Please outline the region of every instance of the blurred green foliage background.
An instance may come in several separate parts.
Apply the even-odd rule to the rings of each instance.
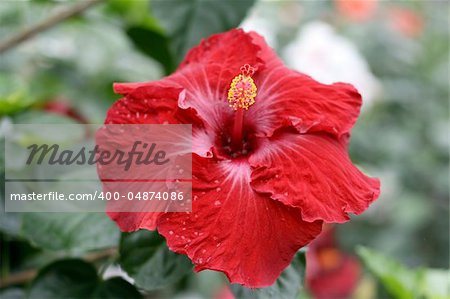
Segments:
[[[353,161],[368,174],[381,178],[382,190],[380,199],[363,215],[354,217],[349,223],[338,226],[338,238],[343,250],[354,254],[358,245],[364,245],[381,254],[402,263],[374,269],[369,263],[373,259],[383,264],[383,259],[364,250],[359,252],[371,273],[365,276],[371,287],[363,286],[355,298],[413,298],[419,295],[415,278],[406,283],[413,271],[400,267],[449,269],[449,4],[445,1],[374,1],[374,7],[344,5],[341,1],[224,1],[204,0],[135,1],[111,0],[103,1],[0,54],[0,136],[16,123],[70,122],[82,120],[92,123],[102,123],[107,109],[119,96],[112,93],[112,82],[156,80],[173,71],[188,49],[205,37],[240,25],[261,32],[289,66],[306,71],[315,67],[314,55],[309,61],[312,66],[297,61],[296,54],[307,53],[304,28],[316,23],[338,37],[335,43],[324,43],[323,58],[330,58],[335,52],[343,55],[329,60],[338,65],[337,78],[355,75],[361,79],[352,59],[346,61],[339,46],[344,38],[363,60],[370,78],[363,82],[373,86],[370,98],[361,90],[365,103],[351,139],[350,151]],[[169,252],[160,236],[147,232],[121,234],[105,215],[21,214],[4,213],[2,204],[0,217],[2,298],[61,298],[63,293],[51,293],[78,286],[79,297],[124,298],[161,298],[175,296],[182,298],[208,298],[216,295],[224,281],[222,276],[213,274],[192,274],[190,263],[185,259]],[[0,43],[69,6],[78,4],[83,1],[59,1],[0,1]],[[112,270],[117,263],[134,279],[134,286],[123,279],[105,277],[105,272]],[[448,271],[437,279],[441,292],[433,298],[447,298],[443,284],[448,284]],[[262,298],[272,293],[253,294],[235,293],[241,296],[258,296]],[[300,283],[279,287],[277,292],[289,287],[297,289]],[[313,40],[320,40],[320,30],[313,34]],[[317,68],[326,67],[316,62]]]

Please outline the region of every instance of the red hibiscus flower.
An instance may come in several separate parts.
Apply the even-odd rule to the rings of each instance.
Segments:
[[[352,21],[361,22],[369,20],[375,13],[378,5],[378,0],[335,0],[335,4],[340,14],[341,14],[348,19]]]
[[[391,26],[396,30],[402,34],[407,37],[414,38],[418,37],[423,32],[424,28],[424,20],[422,15],[415,11],[407,8],[393,6],[389,12],[389,18]]]
[[[307,260],[306,279],[307,286],[316,299],[342,299],[349,298],[354,291],[360,278],[361,268],[359,261],[354,257],[341,251],[335,240],[335,231],[333,227],[326,227],[322,233],[310,244],[306,256]]]
[[[61,115],[66,116],[80,123],[88,123],[88,121],[77,111],[71,106],[69,102],[59,98],[55,98],[55,99],[45,103],[42,108],[45,111]]]
[[[195,271],[210,269],[224,272],[232,283],[238,283],[248,287],[263,287],[271,285],[291,261],[298,249],[306,245],[320,233],[323,222],[344,222],[349,220],[348,213],[362,213],[379,194],[379,181],[364,175],[352,164],[347,153],[347,144],[350,131],[358,116],[362,98],[351,85],[340,83],[329,85],[320,84],[309,77],[287,68],[259,35],[236,29],[212,36],[190,51],[175,73],[156,82],[114,84],[115,91],[125,96],[109,109],[106,119],[106,124],[191,123],[193,132],[193,200],[191,213],[108,213],[123,231],[133,231],[142,228],[159,231],[166,239],[171,250],[188,256],[195,265]]]

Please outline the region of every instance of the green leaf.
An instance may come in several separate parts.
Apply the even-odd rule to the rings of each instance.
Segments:
[[[77,254],[87,251],[115,246],[119,240],[120,232],[112,221],[104,213],[23,213],[23,225],[22,230],[23,236],[41,248],[51,250],[59,250]]]
[[[97,298],[108,299],[131,298],[142,298],[141,294],[137,291],[135,287],[121,278],[116,277],[103,281],[98,277],[96,269],[91,264],[79,259],[68,259],[54,262],[42,269],[32,283],[27,294],[29,299],[40,299],[44,298],[48,299],[75,298]]]
[[[10,94],[6,95],[0,96],[0,116],[7,115],[11,115],[24,110],[33,104],[34,102],[28,94],[26,89],[19,89]]]
[[[106,4],[106,10],[115,14],[119,15],[123,19],[126,24],[131,25],[145,25],[148,29],[148,27],[152,27],[157,28],[157,23],[155,19],[148,13],[148,6],[149,0],[133,1],[113,0],[109,0]]]
[[[289,267],[284,270],[280,276],[272,286],[266,288],[254,289],[246,288],[240,285],[231,285],[231,289],[236,298],[249,299],[264,299],[269,298],[288,299],[297,298],[303,288],[302,284],[305,274],[306,264],[305,253],[301,251],[297,253]]]
[[[141,27],[136,26],[132,26],[126,29],[126,33],[136,46],[140,50],[147,55],[153,58],[162,64],[163,67],[166,74],[168,74],[174,71],[175,67],[173,60],[172,55],[169,49],[169,41],[164,35],[157,31],[151,28]]]
[[[36,97],[29,93],[29,88],[25,81],[16,74],[12,73],[13,74],[0,73],[0,116],[11,115],[23,111],[36,102]]]
[[[137,291],[135,287],[128,282],[123,279],[119,277],[113,277],[101,283],[98,287],[93,297],[94,298],[122,299],[126,298],[130,298],[135,299],[142,298],[142,295]]]
[[[130,276],[134,278],[137,286],[143,289],[150,290],[160,289],[175,283],[192,270],[192,264],[186,256],[177,254],[169,250],[166,245],[163,239],[158,233],[145,230],[141,230],[133,233],[123,233],[119,248],[120,256],[119,262],[123,268]]]
[[[88,298],[94,293],[99,282],[95,268],[90,264],[78,259],[70,259],[54,262],[41,270],[36,278],[32,283],[29,290],[28,297],[30,299],[45,299],[77,298]]]
[[[407,268],[394,259],[387,257],[367,248],[361,246],[357,248],[357,252],[364,262],[367,267],[380,281],[385,288],[387,292],[395,298],[401,299],[416,298],[420,298],[424,290],[424,273],[423,269],[413,270]]]
[[[167,0],[163,1],[151,1],[151,7],[155,17],[159,20],[160,24],[166,32],[170,40],[170,47],[177,63],[181,62],[188,50],[199,43],[202,38],[206,38],[212,34],[229,30],[238,26],[246,15],[247,11],[253,4],[255,0],[231,0],[227,1],[219,0],[194,0],[190,1],[180,0]]]

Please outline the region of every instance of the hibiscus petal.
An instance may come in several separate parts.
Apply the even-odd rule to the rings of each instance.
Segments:
[[[227,91],[233,77],[239,74],[241,65],[249,64],[256,68],[262,68],[261,60],[257,55],[260,49],[252,40],[251,36],[240,29],[234,29],[227,32],[213,35],[201,42],[198,46],[191,49],[175,73],[159,81],[153,81],[137,83],[114,83],[114,92],[125,95],[142,86],[171,86],[185,89],[186,93],[178,101],[181,108],[194,108],[207,125],[211,127],[213,131],[221,128],[225,119],[231,115],[233,111],[229,108],[227,98]]]
[[[190,50],[185,59],[174,74],[164,79],[165,82],[174,86],[182,86],[186,91],[185,97],[181,98],[179,102],[180,107],[186,108],[191,107],[195,109],[207,125],[211,127],[213,131],[221,129],[225,120],[234,112],[229,107],[227,99],[227,92],[233,78],[240,73],[240,68],[245,64],[249,64],[256,68],[262,68],[261,61],[257,55],[259,52],[259,47],[253,43],[251,36],[240,29],[235,29],[224,33],[213,35],[207,39],[202,41],[198,46]]]
[[[184,94],[184,91],[180,88],[164,86],[157,84],[149,84],[140,86],[129,92],[127,96],[114,103],[107,113],[105,124],[192,124],[193,143],[193,152],[205,157],[212,155],[211,150],[214,140],[213,135],[206,132],[203,121],[199,117],[196,111],[192,108],[182,109],[178,107],[178,98]]]
[[[271,285],[277,278],[284,268],[288,266],[297,250],[304,246],[321,232],[322,221],[308,222],[303,221],[298,210],[271,199],[265,195],[254,192],[250,186],[250,166],[244,162],[217,161],[195,156],[193,164],[194,177],[193,190],[194,197],[192,213],[174,214],[167,213],[158,220],[158,231],[166,237],[169,248],[176,252],[188,255],[195,265],[196,271],[210,269],[224,272],[232,283],[239,283],[249,287],[263,287]]]
[[[135,90],[141,87],[165,88],[172,87],[163,81],[162,80],[159,80],[155,81],[136,82],[128,83],[115,83],[113,84],[113,88],[114,92],[118,94],[127,95],[134,91]]]
[[[200,155],[205,156],[211,155],[210,149],[212,146],[212,141],[203,129],[203,123],[197,116],[195,110],[191,109],[180,109],[178,106],[178,98],[183,89],[164,86],[157,84],[138,85],[135,89],[129,91],[125,97],[114,103],[107,113],[105,124],[157,124],[168,123],[173,124],[188,123],[193,124],[193,151]],[[120,229],[128,232],[140,229],[147,229],[152,230],[156,229],[156,222],[161,213],[153,212],[114,212],[108,211],[109,217],[116,222]],[[102,178],[102,171],[98,173]]]
[[[159,81],[136,83],[115,84],[114,88],[117,93],[127,94],[143,86],[170,86],[185,89],[185,94],[179,98],[179,106],[183,108],[194,108],[208,127],[209,135],[223,128],[224,122],[232,117],[233,111],[228,107],[227,92],[232,79],[238,74],[242,65],[249,64],[257,69],[254,78],[258,90],[255,104],[246,112],[246,118],[251,120],[258,136],[271,136],[275,130],[281,127],[293,125],[302,133],[324,131],[339,137],[349,133],[359,114],[361,103],[361,96],[350,84],[338,83],[330,85],[322,84],[305,75],[289,69],[285,66],[275,53],[266,43],[263,38],[254,32],[246,33],[240,29],[235,29],[227,32],[214,35],[203,41],[189,52],[185,59],[175,73]]]
[[[154,124],[166,122],[175,123],[179,123],[174,116],[177,106],[177,102],[178,96],[181,90],[174,88],[160,88],[156,86],[136,86],[136,89],[130,90],[129,95],[114,103],[112,107],[108,110],[105,124]],[[135,231],[142,228],[152,230],[156,229],[156,221],[161,213],[146,213],[112,212],[106,212],[110,218],[115,221],[121,230],[128,232]]]
[[[114,91],[129,96],[137,93],[141,90],[156,90],[167,89],[184,90],[178,94],[178,106],[184,110],[193,109],[204,126],[204,131],[193,131],[194,137],[199,141],[193,143],[199,147],[198,153],[203,152],[203,156],[211,156],[211,148],[217,132],[223,130],[223,126],[233,115],[233,111],[229,106],[227,99],[227,92],[232,78],[239,74],[241,66],[249,64],[256,68],[262,69],[261,59],[257,55],[260,49],[253,41],[251,36],[240,29],[235,29],[224,33],[213,35],[189,51],[184,60],[174,74],[161,80],[137,83],[114,83]],[[188,121],[183,123],[192,123]]]
[[[219,64],[224,69],[235,69],[237,72],[243,64],[242,62],[250,64],[257,68],[261,62],[256,55],[259,51],[259,46],[255,43],[250,35],[241,29],[233,29],[223,33],[215,34],[204,40],[202,40],[200,44],[189,51],[177,71],[177,72],[185,68],[198,64],[208,65],[213,64]]]
[[[261,148],[250,159],[250,163],[253,167],[252,176],[252,185],[258,192],[269,193],[271,197],[293,207],[301,208],[302,219],[306,221],[324,220],[326,222],[344,222],[350,219],[347,213],[361,214],[378,196],[380,184],[378,179],[367,177],[354,166],[348,156],[345,145],[333,138],[323,134],[310,134],[304,135],[283,132],[273,136],[270,140],[262,141]]]
[[[275,130],[281,127],[293,125],[302,133],[308,132],[323,131],[339,136],[349,133],[359,114],[361,103],[361,96],[351,85],[340,83],[329,85],[322,84],[305,75],[287,68],[272,49],[266,43],[263,37],[254,32],[250,32],[253,42],[261,48],[258,54],[265,67],[263,71],[256,74],[255,79],[258,90],[256,102],[248,112],[248,118],[253,119],[259,136],[271,136]]]
[[[338,137],[348,134],[356,121],[359,114],[361,103],[361,96],[354,87],[348,84],[340,83],[329,85],[322,84],[303,74],[290,70],[284,66],[277,66],[267,70],[256,78],[256,84],[259,90],[255,103],[247,113],[247,117],[254,120],[255,127],[259,136],[271,136],[275,130],[281,127],[292,125],[301,133],[323,131],[334,135]]]
[[[252,31],[248,32],[252,39],[252,42],[257,45],[260,49],[258,56],[261,60],[264,65],[264,68],[269,69],[269,70],[279,66],[283,66],[283,62],[282,61],[277,55],[275,51],[268,45],[263,37],[257,33]]]
[[[177,102],[180,92],[183,90],[179,88],[167,87],[164,88],[152,85],[150,86],[142,86],[132,91],[125,97],[114,103],[107,113],[105,124],[147,124],[170,123],[180,123],[178,119],[176,119],[175,114],[178,108]]]
[[[158,212],[142,212],[138,213],[132,212],[107,212],[107,214],[111,219],[111,220],[115,221],[120,230],[124,232],[132,232],[141,229],[156,230],[156,224],[158,219],[162,213]]]

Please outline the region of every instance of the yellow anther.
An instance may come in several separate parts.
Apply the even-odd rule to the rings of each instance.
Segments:
[[[257,88],[252,77],[250,77],[254,74],[255,70],[254,68],[247,64],[241,67],[241,74],[234,77],[230,85],[228,92],[228,99],[230,107],[236,110],[240,108],[243,109],[248,110],[249,106],[255,103],[255,98],[257,94]]]

